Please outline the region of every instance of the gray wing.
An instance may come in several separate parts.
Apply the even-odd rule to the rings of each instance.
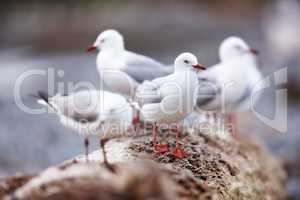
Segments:
[[[216,99],[218,99],[221,94],[221,90],[222,86],[220,86],[218,82],[216,77],[219,73],[219,69],[218,69],[221,65],[218,64],[211,66],[206,70],[200,73],[198,73],[198,79],[199,83],[197,91],[196,102],[196,107],[200,108],[207,105],[212,102]]]
[[[126,52],[126,68],[122,69],[122,71],[123,71],[129,75],[135,80],[139,83],[140,83],[146,80],[152,80],[156,78],[165,76],[169,74],[173,71],[173,66],[170,66],[164,65],[148,57],[131,52]]]
[[[217,86],[219,85],[213,86],[214,82],[208,82],[207,80],[202,82],[203,85],[201,87],[201,83],[200,83],[197,94],[196,101],[196,108],[200,108],[207,105],[212,102],[216,99],[220,99],[221,94],[221,90],[220,87]],[[251,96],[252,90],[248,85],[239,98],[233,103],[236,107],[240,106],[246,102],[249,98]]]
[[[98,120],[99,116],[99,92],[95,91],[82,91],[66,96],[61,96],[56,98],[59,98],[55,100],[52,102],[57,104],[57,108],[59,108],[60,113],[66,117],[71,119],[77,122],[86,123],[94,122]]]
[[[67,115],[75,121],[83,123],[102,121],[105,120],[108,114],[115,114],[120,111],[128,104],[125,99],[121,96],[116,94],[101,90],[86,90],[84,91],[80,91],[69,97],[74,103],[67,106],[64,111]]]
[[[200,108],[208,104],[217,98],[221,93],[220,87],[214,79],[200,78],[199,79],[199,83],[197,91],[196,102],[196,106]]]
[[[162,100],[162,98],[159,92],[158,93],[158,88],[156,88],[155,84],[151,83],[153,82],[146,81],[144,82],[138,86],[135,96],[136,98],[136,100],[140,106],[142,106],[146,104],[153,103],[160,103]]]
[[[77,122],[84,123],[82,124],[87,123],[96,122],[98,119],[98,114],[96,113],[85,113],[75,112],[70,116],[68,117],[72,118],[72,119]]]

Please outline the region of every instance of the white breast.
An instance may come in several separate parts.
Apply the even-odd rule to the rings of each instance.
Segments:
[[[188,110],[193,109],[192,108],[195,104],[194,94],[195,94],[198,83],[198,81],[197,74],[194,72],[189,70],[187,71],[174,74],[174,78],[171,80],[164,83],[160,89],[161,94],[163,97],[168,96],[179,96],[181,99],[182,105],[186,107]]]
[[[189,71],[183,71],[185,72],[176,73],[172,75],[165,78],[165,82],[161,78],[160,81],[162,82],[160,88],[159,86],[159,91],[163,100],[159,103],[153,103],[147,104],[143,106],[142,111],[143,116],[146,121],[155,121],[159,123],[176,123],[180,121],[185,117],[192,111],[195,104],[194,91],[197,85],[198,81],[196,73]]]
[[[116,54],[109,51],[100,51],[97,56],[97,67],[98,71],[104,69],[114,69],[119,70],[123,68],[125,68],[125,57],[120,53]]]

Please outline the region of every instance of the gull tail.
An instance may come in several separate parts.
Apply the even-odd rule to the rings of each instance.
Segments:
[[[37,96],[39,99],[36,101],[40,104],[46,106],[50,106],[52,107],[51,103],[50,105],[48,98],[49,100],[49,97],[47,93],[43,91],[38,91]]]
[[[48,93],[47,93],[43,91],[38,91],[37,95],[35,96],[38,98],[37,102],[42,105],[46,106],[54,110],[56,110],[54,106],[49,102],[49,97]]]

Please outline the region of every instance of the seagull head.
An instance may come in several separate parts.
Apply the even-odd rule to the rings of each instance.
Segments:
[[[107,30],[106,30],[99,34],[99,35],[93,45],[86,49],[89,52],[97,50],[101,51],[110,50],[117,50],[124,49],[124,42],[123,37],[118,31],[111,29]]]
[[[249,46],[244,40],[238,37],[233,36],[226,39],[221,43],[219,51],[219,55],[221,62],[225,62],[239,57],[245,54],[246,53],[250,53],[256,55],[258,55],[258,51],[257,50],[250,47]]]
[[[175,60],[174,66],[175,64],[175,70],[190,69],[203,70],[207,69],[201,64],[199,64],[197,59],[196,56],[190,53],[185,52],[185,53],[180,54]]]

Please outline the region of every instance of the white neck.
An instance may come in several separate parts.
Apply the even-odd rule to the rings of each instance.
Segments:
[[[175,65],[174,72],[175,73],[182,73],[185,72],[183,73],[190,72],[194,72],[191,68],[178,66],[176,67]]]
[[[119,52],[124,50],[125,48],[124,43],[123,43],[119,42],[121,43],[116,43],[108,45],[104,47],[103,47],[102,51],[112,51]]]
[[[97,56],[97,66],[98,70],[103,69],[120,69],[124,67],[125,63],[123,52],[125,51],[115,50],[103,50],[105,51],[100,51]]]

